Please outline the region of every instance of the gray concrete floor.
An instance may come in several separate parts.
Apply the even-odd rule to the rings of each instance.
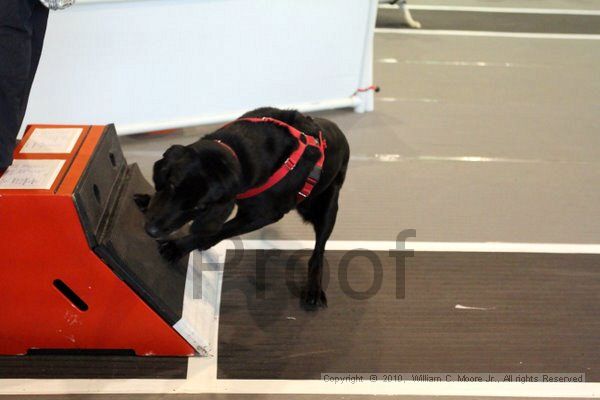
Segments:
[[[597,243],[600,239],[600,141],[599,135],[600,85],[597,66],[600,62],[600,42],[595,40],[567,40],[483,37],[427,36],[379,33],[375,37],[375,82],[383,88],[376,96],[376,111],[358,115],[348,109],[318,113],[337,122],[348,135],[353,155],[333,240],[393,240],[402,229],[415,228],[418,241],[475,241]],[[127,137],[121,139],[129,162],[139,162],[145,174],[150,177],[151,165],[170,144],[191,143],[216,127],[204,126],[184,130],[172,135]],[[279,223],[248,235],[253,238],[288,239],[312,239],[312,231],[293,213]],[[586,2],[571,2],[573,9]]]

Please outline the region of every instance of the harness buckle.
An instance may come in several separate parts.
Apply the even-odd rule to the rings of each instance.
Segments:
[[[289,158],[284,162],[285,167],[290,171],[293,170],[296,164]]]

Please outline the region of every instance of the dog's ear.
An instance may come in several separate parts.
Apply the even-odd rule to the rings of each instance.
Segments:
[[[241,173],[239,168],[239,164],[233,164],[224,159],[221,158],[217,160],[218,162],[218,168],[213,169],[213,177],[218,180],[218,184],[210,188],[214,191],[214,198],[222,199],[224,198],[228,199],[235,195],[239,190],[241,184],[240,179]]]
[[[165,158],[163,158],[157,161],[156,161],[153,167],[153,179],[156,191],[160,191],[165,187],[167,183],[168,173],[167,162]]]
[[[155,162],[153,169],[153,178],[156,190],[159,191],[165,188],[169,184],[168,180],[171,174],[170,171],[172,163],[183,156],[188,151],[188,148],[182,145],[173,145],[167,149],[163,155],[163,158]]]

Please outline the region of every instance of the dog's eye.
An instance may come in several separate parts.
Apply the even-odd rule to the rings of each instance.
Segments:
[[[200,204],[195,207],[194,208],[195,211],[202,211],[206,210],[206,204],[202,203],[204,204]]]

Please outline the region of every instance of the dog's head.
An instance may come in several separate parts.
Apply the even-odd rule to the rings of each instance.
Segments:
[[[219,148],[210,142],[203,146],[192,147],[177,145],[170,147],[154,165],[153,176],[156,192],[151,198],[145,212],[146,224],[145,229],[150,236],[157,238],[169,235],[189,222],[193,220],[192,230],[197,233],[211,234],[217,232],[232,212],[239,183],[239,167],[224,157]]]

